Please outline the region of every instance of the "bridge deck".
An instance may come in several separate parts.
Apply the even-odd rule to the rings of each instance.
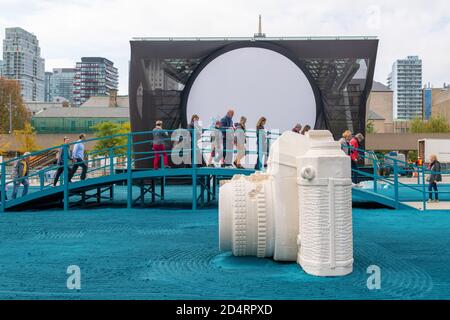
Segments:
[[[148,182],[161,179],[161,187],[164,191],[165,179],[170,178],[188,178],[192,185],[193,197],[192,201],[193,211],[197,206],[197,204],[208,190],[217,188],[217,181],[225,179],[229,179],[238,174],[245,175],[249,175],[255,172],[255,170],[249,169],[223,168],[212,168],[199,167],[195,168],[168,168],[156,170],[133,170],[130,177],[128,173],[120,173],[87,179],[83,181],[75,181],[68,186],[68,191],[70,196],[81,195],[89,191],[113,186],[120,183],[127,183],[129,179],[134,183],[144,188]],[[5,211],[24,210],[31,209],[40,203],[48,201],[61,202],[64,198],[64,185],[45,188],[41,190],[37,190],[17,199],[7,201],[4,207]],[[129,194],[128,197],[134,202],[133,194]],[[197,187],[200,187],[200,197],[197,193]],[[210,180],[203,181],[205,178]]]

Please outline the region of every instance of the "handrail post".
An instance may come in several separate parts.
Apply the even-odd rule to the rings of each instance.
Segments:
[[[132,206],[132,138],[131,133],[128,133],[127,138],[127,207],[129,210]]]
[[[374,153],[373,162],[373,169],[374,187],[374,192],[378,192],[378,170],[379,166],[378,165],[378,161],[375,154]]]
[[[112,147],[109,151],[109,155],[110,167],[110,176],[114,174],[114,153]]]
[[[42,169],[39,173],[39,180],[40,186],[40,190],[41,192],[44,188],[45,182],[45,172],[42,172]]]
[[[69,208],[69,164],[68,166],[69,156],[68,145],[66,144],[64,145],[63,146],[63,153],[62,157],[64,166],[63,171],[63,182],[64,198],[63,203],[64,201],[64,211],[67,211]]]
[[[258,148],[257,153],[258,151],[258,162],[257,164],[258,170],[261,170],[263,166],[262,162],[263,154],[263,145],[264,143],[262,138],[263,136],[261,131],[263,130],[257,130],[257,137],[258,141],[257,142]]]
[[[195,140],[196,141],[196,128],[192,129],[192,140],[193,140],[191,144],[193,146],[192,149],[193,156],[192,157],[193,164],[192,165],[192,210],[196,210],[197,208],[197,169],[196,165],[197,161],[196,146]]]
[[[427,194],[426,189],[425,184],[426,180],[425,175],[425,167],[426,166],[422,165],[422,183],[423,197],[422,202],[423,200],[423,210],[426,211],[427,209],[427,195],[428,195],[429,198],[429,194]]]
[[[394,195],[396,208],[397,210],[399,206],[399,191],[398,166],[397,160],[394,160],[394,189],[395,197]]]
[[[114,169],[114,150],[112,147],[109,151],[110,169],[109,167],[110,172],[109,175],[112,176],[115,174]],[[114,198],[114,184],[112,184],[110,190],[110,200],[113,200]]]
[[[5,162],[2,162],[1,165],[1,188],[2,186],[1,195],[1,212],[3,212],[5,211],[6,193],[6,166]]]
[[[420,177],[420,169],[418,165],[417,168],[417,183],[420,187],[421,182]]]

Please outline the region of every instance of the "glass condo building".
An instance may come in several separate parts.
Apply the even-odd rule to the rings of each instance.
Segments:
[[[118,69],[115,67],[113,62],[105,58],[99,57],[82,57],[81,62],[77,62],[76,67],[76,73],[75,75],[73,97],[75,105],[80,106],[92,96],[103,96],[108,95],[111,90],[118,90]]]
[[[39,44],[36,36],[21,28],[6,28],[5,33],[5,38],[3,42],[3,76],[10,79],[14,79],[19,81],[21,86],[22,95],[25,101],[44,101],[45,97],[45,62],[41,55]]]
[[[422,106],[423,97],[422,96],[422,60],[417,56],[408,56],[407,58],[398,60],[394,63],[392,73],[389,75],[388,82],[390,89],[394,91],[393,112],[393,117],[397,120],[410,120],[416,118],[422,118],[423,113]]]

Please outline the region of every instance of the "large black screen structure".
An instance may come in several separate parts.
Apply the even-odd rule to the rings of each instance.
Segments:
[[[268,50],[281,56],[295,65],[309,83],[315,104],[315,123],[311,125],[316,129],[328,129],[337,138],[347,129],[357,132],[365,133],[366,114],[366,104],[372,85],[378,45],[378,40],[373,37],[356,38],[352,37],[341,37],[337,38],[136,38],[131,41],[131,55],[129,81],[130,112],[132,132],[153,130],[156,120],[163,120],[167,129],[186,127],[189,116],[188,110],[196,110],[189,105],[189,100],[201,101],[197,87],[203,76],[202,72],[210,70],[215,62],[241,49],[252,48]],[[282,90],[272,90],[280,102],[288,96],[295,97],[295,93],[291,95],[293,88],[284,94]],[[212,113],[222,116],[226,111],[225,103],[218,103],[210,108],[218,108]],[[296,105],[301,109],[303,100],[277,104],[277,108]],[[151,146],[144,144],[136,146],[138,152],[150,151]],[[281,129],[285,129],[303,120],[293,117],[292,121]],[[150,167],[150,161],[138,161],[137,167]],[[210,119],[203,118],[204,124],[208,127]],[[304,81],[297,90],[305,90]],[[255,91],[250,89],[248,95],[255,95]],[[135,139],[147,139],[150,137],[140,136]],[[287,85],[282,81],[278,81],[279,86]],[[236,107],[231,100],[228,107]],[[218,83],[225,83],[220,78]],[[224,73],[223,78],[230,76]],[[190,96],[191,92],[197,96]],[[304,110],[311,110],[310,106]]]

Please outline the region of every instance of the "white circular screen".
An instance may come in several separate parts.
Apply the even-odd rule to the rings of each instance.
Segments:
[[[234,122],[238,122],[241,116],[248,118],[247,129],[255,129],[257,120],[262,116],[267,118],[266,129],[285,131],[291,129],[298,123],[314,127],[316,118],[316,103],[313,90],[308,80],[302,70],[290,60],[284,56],[274,51],[260,48],[241,48],[226,53],[213,60],[200,72],[191,89],[187,104],[187,120],[189,124],[192,114],[199,114],[204,129],[211,126],[214,119],[223,117],[229,108],[235,110]]]

